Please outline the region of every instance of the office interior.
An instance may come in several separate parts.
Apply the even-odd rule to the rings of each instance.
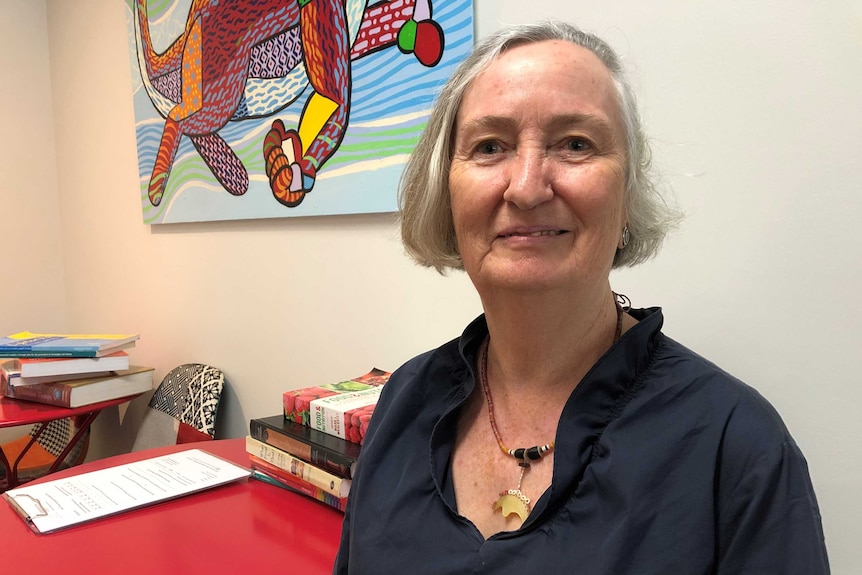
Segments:
[[[156,380],[182,362],[205,362],[223,369],[228,379],[218,419],[219,437],[242,437],[251,418],[278,414],[282,391],[361,375],[373,367],[392,370],[411,357],[455,337],[482,309],[467,276],[456,272],[444,276],[413,264],[402,252],[394,213],[154,225],[142,222],[134,128],[125,2],[117,0],[0,0],[0,107],[4,123],[0,143],[0,211],[4,240],[4,272],[0,287],[0,331],[139,332],[142,337],[132,354],[133,361],[156,367]],[[862,172],[858,168],[862,83],[862,9],[857,1],[705,2],[613,0],[601,3],[553,0],[474,0],[475,33],[478,38],[501,26],[534,19],[562,18],[605,37],[628,62],[662,179],[687,217],[654,261],[612,274],[612,284],[638,307],[663,306],[666,332],[758,389],[777,407],[807,458],[820,504],[833,573],[854,573],[862,559],[859,545],[862,483],[860,384],[862,253],[858,222],[862,207]],[[93,426],[89,459],[129,450],[147,397],[102,414]]]

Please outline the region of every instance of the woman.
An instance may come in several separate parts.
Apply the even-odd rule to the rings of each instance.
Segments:
[[[654,255],[674,217],[648,182],[649,152],[618,57],[602,40],[567,25],[550,23],[504,30],[482,41],[445,86],[402,180],[402,234],[407,251],[422,265],[465,270],[479,293],[485,314],[466,328],[461,337],[408,362],[391,377],[376,408],[351,491],[335,573],[583,573],[587,574],[828,573],[828,567],[818,509],[803,457],[774,410],[755,391],[661,333],[661,309],[625,310],[609,285],[611,267],[637,264]]]

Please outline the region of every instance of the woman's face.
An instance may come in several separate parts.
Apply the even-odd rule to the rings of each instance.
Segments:
[[[466,90],[456,118],[454,152],[448,183],[458,247],[466,270],[481,294],[484,288],[543,289],[602,288],[606,284],[626,219],[623,206],[625,162],[624,135],[611,75],[598,58],[587,50],[565,41],[549,41],[512,48],[500,55]]]

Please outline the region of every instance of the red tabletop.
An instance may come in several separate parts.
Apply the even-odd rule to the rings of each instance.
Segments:
[[[343,514],[315,500],[251,479],[243,479],[227,485],[43,535],[34,533],[5,501],[0,501],[0,530],[3,542],[0,560],[4,573],[121,573],[125,575],[144,574],[300,573],[304,575],[330,574],[337,550]],[[249,463],[244,439],[230,439],[160,448],[93,461],[46,477],[36,482],[69,476],[191,448],[199,448],[244,466]]]
[[[73,408],[58,407],[34,402],[15,399],[0,396],[0,428],[24,425],[45,422],[100,411],[106,408],[126,402],[142,394],[135,394],[130,396]]]

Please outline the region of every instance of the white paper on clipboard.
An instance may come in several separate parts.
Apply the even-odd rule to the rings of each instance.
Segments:
[[[190,449],[179,452],[33,485],[27,485],[7,491],[2,496],[37,533],[46,533],[88,521],[204,490],[249,476],[249,470],[199,449]]]

